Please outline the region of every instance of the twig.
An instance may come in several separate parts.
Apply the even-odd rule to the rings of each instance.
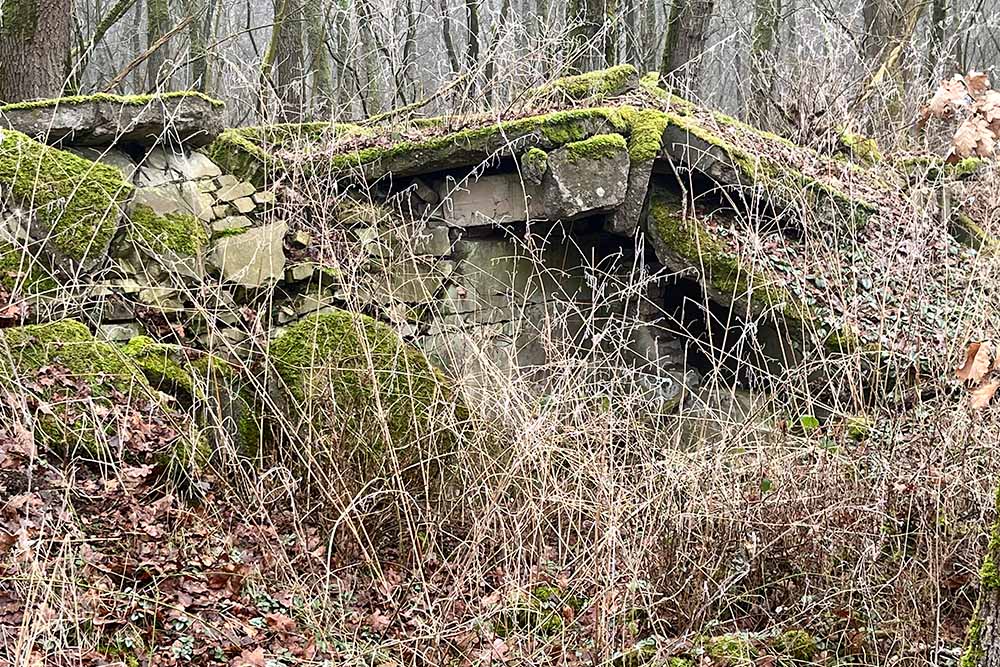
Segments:
[[[156,40],[152,45],[126,65],[111,81],[101,92],[109,93],[113,92],[134,69],[146,60],[176,34],[186,28],[193,20],[193,16],[187,16],[179,22],[176,26]]]

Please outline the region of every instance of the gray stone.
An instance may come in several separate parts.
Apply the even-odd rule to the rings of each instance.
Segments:
[[[48,143],[63,143],[81,146],[100,146],[137,142],[147,146],[166,141],[177,141],[193,147],[202,146],[212,142],[222,130],[224,120],[219,105],[195,94],[185,95],[153,95],[136,104],[136,98],[109,96],[72,102],[53,100],[51,104],[19,109],[16,104],[0,108],[1,124]]]
[[[373,288],[376,292],[375,299],[378,303],[385,305],[395,302],[413,303],[415,304],[432,302],[443,286],[445,277],[436,267],[435,262],[418,258],[413,258],[408,261],[396,263],[378,278],[373,279]]]
[[[216,185],[217,183],[219,189],[226,188],[237,185],[240,181],[236,176],[229,174],[222,174],[215,179]]]
[[[632,163],[629,168],[627,188],[624,200],[620,206],[616,208],[606,222],[606,229],[613,233],[625,235],[632,235],[637,228],[646,208],[648,200],[650,179],[652,174],[653,160],[641,163]]]
[[[285,271],[285,280],[288,282],[296,282],[308,279],[315,273],[315,265],[310,262],[305,262],[289,266]]]
[[[297,230],[292,237],[289,244],[298,249],[304,249],[311,243],[312,237],[310,233],[304,230]]]
[[[141,325],[137,322],[126,322],[122,323],[105,324],[98,326],[96,334],[99,339],[112,342],[126,342],[137,336],[145,334],[145,332]]]
[[[450,225],[458,227],[488,226],[498,224],[524,222],[530,219],[540,219],[544,213],[539,190],[530,184],[523,183],[517,174],[495,174],[459,184],[450,179],[443,182],[438,189],[443,201],[442,208],[445,221]]]
[[[254,193],[252,197],[255,204],[262,206],[266,206],[273,205],[276,200],[274,192],[270,190],[262,190]]]
[[[254,210],[255,206],[253,199],[250,197],[241,197],[231,202],[232,206],[241,214],[245,214],[250,213]]]
[[[214,218],[224,218],[230,215],[231,207],[225,204],[220,205],[216,205],[212,207],[212,211]]]
[[[444,256],[448,255],[451,251],[452,246],[448,229],[445,225],[423,229],[414,240],[412,250],[413,254],[418,255]]]
[[[232,231],[233,230],[249,228],[252,224],[251,220],[244,216],[229,216],[212,222],[211,229],[213,234],[218,234]]]
[[[82,148],[71,148],[70,151],[92,161],[115,167],[121,171],[125,180],[132,180],[136,174],[137,166],[133,160],[124,152],[108,148],[80,147]]]
[[[427,204],[432,205],[438,204],[441,200],[439,193],[429,186],[420,178],[415,178],[412,185],[415,195]]]
[[[208,222],[215,217],[212,208],[212,196],[205,193],[199,192],[195,184],[190,182],[136,188],[134,203],[148,206],[159,215],[165,215],[171,213],[184,213],[192,215]]]
[[[248,287],[261,287],[281,279],[284,273],[285,259],[283,248],[283,240],[288,227],[283,221],[268,225],[249,229],[242,234],[219,239],[213,248],[210,260],[212,265],[218,269],[224,280]]]
[[[552,220],[572,220],[588,215],[610,211],[624,202],[628,186],[629,160],[627,148],[623,145],[619,151],[607,156],[594,159],[576,155],[567,147],[550,152],[548,158],[548,168],[543,179],[545,217]]]
[[[255,189],[252,184],[245,182],[239,182],[233,185],[225,186],[220,185],[220,189],[215,194],[219,201],[229,203],[241,198],[253,196]]]
[[[199,191],[205,193],[212,193],[218,190],[218,186],[213,179],[205,179],[197,181],[197,186]]]
[[[219,167],[201,152],[194,151],[186,154],[172,153],[167,153],[167,163],[170,168],[179,173],[187,180],[195,180],[212,178],[221,175],[221,171]]]

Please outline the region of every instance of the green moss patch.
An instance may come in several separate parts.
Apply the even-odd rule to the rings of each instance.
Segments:
[[[635,88],[639,81],[638,72],[634,66],[625,64],[616,66],[606,69],[558,79],[549,86],[543,87],[539,92],[544,93],[552,91],[556,91],[573,100],[581,100],[593,97],[601,98],[618,96]]]
[[[153,394],[142,372],[113,344],[97,341],[82,323],[71,319],[56,322],[5,329],[0,334],[0,385],[5,385],[8,390],[33,394],[42,403],[37,414],[36,434],[44,444],[60,451],[71,451],[79,447],[94,454],[99,453],[106,436],[113,434],[117,424],[117,419],[108,418],[116,404],[133,396],[139,400],[148,400]]]
[[[225,106],[224,102],[197,91],[173,91],[164,93],[147,95],[129,95],[125,96],[103,93],[19,102],[0,106],[0,113],[22,110],[40,109],[82,105],[97,102],[103,102],[121,106],[145,106],[153,103],[191,99],[197,99],[220,109]]]
[[[448,425],[455,410],[441,375],[432,368],[421,352],[407,346],[390,327],[369,317],[344,311],[334,311],[310,316],[299,321],[271,343],[270,356],[279,375],[290,395],[292,411],[304,417],[331,441],[329,453],[335,460],[356,466],[362,481],[379,474],[394,460],[413,462],[453,444]]]
[[[39,294],[53,291],[58,287],[58,283],[47,266],[36,256],[24,251],[20,248],[0,240],[0,286],[9,291],[19,289],[22,293],[33,294]]]
[[[169,213],[164,216],[157,215],[153,209],[145,205],[136,205],[129,216],[131,223],[131,231],[136,239],[147,245],[154,252],[169,252],[179,256],[189,257],[198,255],[208,243],[208,234],[203,223],[193,215],[181,213]]]
[[[631,107],[622,108],[622,114],[629,127],[629,136],[628,147],[630,159],[633,163],[649,162],[657,157],[662,147],[663,134],[669,121],[668,115],[656,109],[649,109],[637,110]]]
[[[571,162],[582,161],[593,161],[611,158],[624,153],[627,149],[625,138],[619,134],[601,134],[579,141],[567,143],[564,147]]]
[[[72,260],[79,261],[102,256],[116,231],[122,208],[132,192],[132,186],[122,180],[122,174],[116,168],[87,160],[71,153],[58,150],[35,141],[20,132],[5,130],[0,141],[0,182],[12,196],[16,205],[32,211],[37,224],[43,225],[51,236],[50,244],[60,254]]]

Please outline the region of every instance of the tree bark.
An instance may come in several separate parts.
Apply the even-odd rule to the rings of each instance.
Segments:
[[[930,40],[927,58],[925,66],[925,77],[929,82],[933,81],[936,71],[944,52],[944,41],[947,21],[949,13],[949,0],[933,0],[930,31]]]
[[[475,72],[478,67],[480,55],[480,29],[478,0],[465,0],[466,24],[467,31],[466,58],[466,71],[469,75],[469,93],[474,97],[477,93],[478,89]]]
[[[306,3],[307,40],[309,55],[309,61],[308,72],[311,78],[311,83],[313,107],[319,116],[329,116],[333,100],[333,90],[331,60],[326,44],[327,38],[326,22],[327,14],[327,4],[321,0],[314,0]]]
[[[690,95],[697,92],[701,65],[701,59],[707,39],[708,31],[714,8],[714,0],[673,0],[668,21],[666,42],[660,70],[663,75],[675,75],[675,88],[680,95]]]
[[[1000,667],[1000,516],[991,528],[987,550],[980,572],[980,592],[976,608],[967,630],[963,656],[959,663],[962,667]],[[1000,511],[1000,488],[998,488],[996,502]]]
[[[71,0],[4,0],[0,16],[0,100],[7,103],[31,99],[59,97],[64,84],[71,44]]]
[[[168,0],[147,0],[147,47],[153,44],[171,29]],[[159,77],[168,57],[168,45],[164,45],[150,55],[146,64],[146,87],[148,91],[155,91],[158,86]]]
[[[567,58],[568,69],[572,72],[580,72],[598,68],[601,63],[596,53],[603,52],[605,44],[597,44],[597,37],[603,27],[605,16],[601,0],[570,0],[567,9],[567,21],[571,23],[572,27],[570,31]]]
[[[451,31],[451,23],[449,9],[447,0],[439,0],[439,11],[441,15],[441,21],[442,37],[451,70],[453,74],[457,74],[461,68]]]
[[[767,129],[768,119],[773,116],[769,112],[773,99],[775,76],[775,62],[774,49],[780,23],[781,9],[781,0],[755,0],[754,19],[750,57],[750,90],[747,99],[747,117],[758,126]]]

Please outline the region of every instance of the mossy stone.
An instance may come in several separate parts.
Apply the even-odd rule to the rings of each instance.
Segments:
[[[338,310],[308,316],[291,326],[271,343],[270,357],[282,382],[288,410],[312,425],[313,431],[328,439],[330,446],[325,450],[334,463],[353,466],[361,481],[392,472],[394,465],[414,464],[446,455],[455,441],[456,406],[444,379],[428,362],[422,353],[406,345],[389,326],[367,316]]]
[[[34,223],[42,228],[34,231],[34,236],[48,238],[47,246],[56,255],[89,269],[102,260],[117,229],[122,209],[132,192],[132,186],[124,181],[119,170],[37,142],[16,130],[3,131],[0,143],[0,182],[12,197],[14,204],[32,212]]]

